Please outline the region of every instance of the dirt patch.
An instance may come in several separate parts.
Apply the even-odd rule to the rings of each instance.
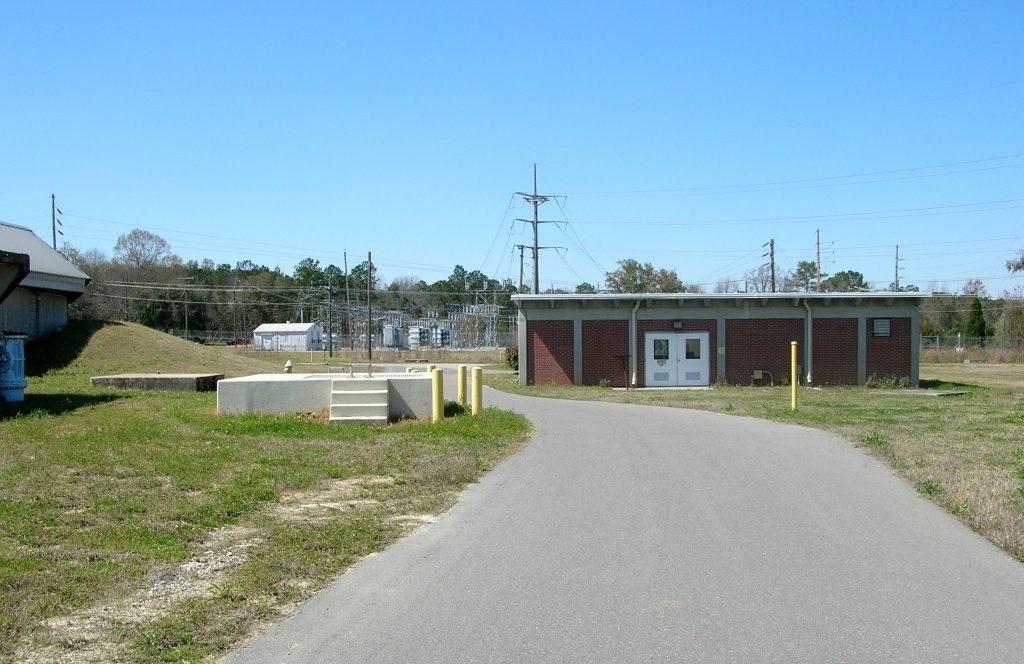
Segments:
[[[15,661],[32,663],[53,662],[87,664],[124,660],[124,647],[117,635],[141,628],[146,624],[161,617],[185,600],[212,592],[227,579],[230,573],[248,559],[250,550],[263,542],[256,529],[239,525],[213,530],[200,547],[201,553],[176,567],[155,571],[150,577],[147,586],[116,602],[92,606],[45,622],[47,644],[23,643],[15,657]],[[320,489],[289,494],[270,508],[270,514],[280,520],[313,522],[327,520],[339,512],[373,507],[380,502],[370,497],[375,488],[395,484],[392,477],[356,477],[334,482]],[[427,523],[430,518],[411,515],[402,519],[409,523]]]
[[[114,636],[115,632],[131,631],[161,616],[172,607],[189,598],[207,593],[226,577],[227,572],[241,564],[248,558],[248,550],[262,542],[252,529],[237,526],[213,531],[202,546],[203,552],[177,567],[154,572],[148,586],[115,603],[94,606],[46,621],[45,626],[49,634],[49,645],[29,650],[30,646],[26,643],[15,659],[24,662],[57,662],[94,663],[116,661],[121,658],[122,647]]]
[[[389,486],[394,484],[394,478],[388,477],[373,476],[369,477],[357,477],[336,481],[324,488],[317,490],[290,494],[281,500],[273,509],[273,515],[284,521],[315,521],[328,520],[338,512],[368,508],[379,504],[378,500],[370,496],[374,487]]]

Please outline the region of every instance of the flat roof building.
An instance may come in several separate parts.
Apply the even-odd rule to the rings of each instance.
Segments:
[[[816,385],[862,385],[871,377],[901,379],[916,387],[919,377],[920,306],[927,294],[896,292],[834,293],[795,293],[791,293],[527,295],[511,296],[518,309],[519,376],[522,385],[587,385],[606,384],[619,387],[700,386],[721,382],[735,384],[778,384],[789,380],[791,341],[797,341],[800,382]]]

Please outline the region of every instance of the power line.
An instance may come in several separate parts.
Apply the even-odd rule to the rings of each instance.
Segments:
[[[505,222],[515,200],[515,195],[513,194],[510,198],[504,214],[501,221],[498,226],[498,229],[484,258],[477,269],[482,272],[493,249],[498,237],[505,226]]]
[[[967,165],[1024,157],[1024,152],[1000,156],[896,169],[872,171],[841,175],[740,184],[718,185],[667,189],[570,192],[566,195],[582,196],[587,195],[639,195],[693,193],[745,193],[732,190],[825,182],[877,176]],[[921,175],[910,178],[900,178],[817,185],[818,186],[840,186],[846,184],[860,184],[956,174],[1024,166],[1022,163],[986,168]],[[765,191],[779,191],[784,189],[770,189]],[[811,187],[791,187],[797,189]]]
[[[582,240],[573,227],[564,208],[558,198],[554,198],[555,202],[561,213],[565,222],[566,227],[571,230],[577,241],[573,241],[564,228],[559,226],[560,229],[567,238],[571,242],[582,252],[601,273],[602,277],[608,273],[607,269],[598,263],[584,246]]]
[[[712,219],[676,221],[625,220],[585,221],[576,221],[577,224],[592,225],[632,225],[677,226],[730,225],[757,225],[769,223],[781,224],[792,223],[810,223],[826,221],[846,221],[859,218],[866,221],[883,220],[898,218],[974,213],[990,211],[999,211],[1024,208],[1024,205],[1019,205],[974,209],[954,209],[986,205],[1000,205],[1006,203],[1017,203],[1024,202],[1022,198],[993,201],[913,208],[814,215]],[[863,219],[866,217],[875,217],[872,219]]]

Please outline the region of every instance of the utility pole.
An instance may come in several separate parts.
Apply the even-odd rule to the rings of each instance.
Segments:
[[[346,309],[348,333],[350,340],[350,350],[354,350],[354,336],[352,326],[351,301],[350,299],[349,274],[347,260],[347,250],[343,254],[344,260],[345,278],[346,300]]]
[[[55,251],[57,248],[57,235],[58,233],[63,236],[62,232],[57,229],[58,225],[62,226],[62,222],[57,218],[57,214],[63,214],[61,210],[55,205],[55,194],[51,194],[51,207],[52,229],[52,246]]]
[[[532,224],[533,233],[533,288],[532,292],[535,294],[539,292],[539,262],[538,227],[539,223],[558,223],[553,221],[543,221],[538,219],[538,209],[540,205],[550,200],[550,196],[537,194],[537,172],[536,164],[533,165],[533,193],[516,192],[527,202],[533,205],[533,221],[524,219],[516,219],[516,221]]]
[[[187,341],[189,338],[188,321],[189,289],[188,282],[194,280],[194,277],[183,277],[185,298],[184,303],[184,324],[185,330],[184,337]]]
[[[328,279],[327,292],[328,296],[327,300],[328,310],[328,357],[333,359],[333,303],[332,282],[331,275],[328,273]]]
[[[241,299],[241,333],[244,334],[247,342],[250,340],[247,322],[247,316],[245,298],[245,286],[243,281],[240,289]]]
[[[523,292],[524,270],[524,253],[525,245],[520,244],[515,246],[519,249],[520,256],[519,277],[519,286],[517,292],[521,294]]]
[[[520,267],[519,292],[523,293],[523,251],[528,245],[513,245],[520,250]],[[540,250],[551,249],[565,251],[569,250],[565,247],[561,246],[538,246],[534,248],[535,253]],[[540,291],[533,291],[536,293]]]
[[[896,245],[895,260],[895,264],[894,287],[895,291],[900,292],[899,279],[900,262],[899,253],[899,245]]]
[[[816,231],[816,292],[821,293],[821,265],[820,242],[820,229]]]
[[[373,337],[372,322],[372,304],[370,299],[372,279],[372,252],[368,252],[367,271],[367,338],[368,362],[372,362],[372,341]]]
[[[775,242],[773,238],[767,243],[762,246],[765,247],[769,247],[769,251],[762,257],[769,257],[770,273],[770,288],[772,293],[776,292],[775,263]]]

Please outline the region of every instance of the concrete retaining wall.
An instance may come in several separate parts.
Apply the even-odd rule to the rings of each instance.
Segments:
[[[122,374],[118,375],[92,377],[90,382],[93,387],[110,387],[122,389],[128,389],[168,391],[205,392],[215,390],[218,383],[224,378],[224,374]]]
[[[331,402],[332,380],[360,380],[360,375],[353,378],[337,374],[259,374],[250,376],[221,380],[217,386],[217,411],[222,414],[265,413],[274,414],[319,412],[329,409]],[[394,420],[404,418],[430,418],[432,411],[431,395],[432,383],[431,376],[421,373],[375,373],[374,379],[388,379],[389,403],[389,418]]]

